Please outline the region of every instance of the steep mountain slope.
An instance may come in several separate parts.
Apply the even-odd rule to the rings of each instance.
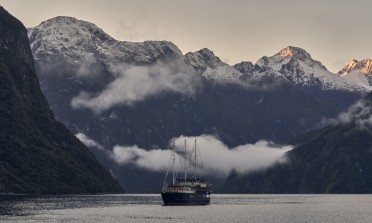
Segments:
[[[83,133],[110,151],[114,145],[136,145],[149,150],[155,148],[165,148],[171,138],[186,135],[211,134],[217,136],[227,145],[232,147],[265,139],[283,143],[318,126],[322,118],[331,118],[346,108],[365,93],[366,89],[355,84],[348,88],[343,83],[343,78],[329,72],[318,62],[312,60],[305,51],[291,47],[292,55],[285,55],[273,56],[279,61],[276,65],[254,64],[247,62],[231,66],[223,62],[209,49],[203,49],[183,55],[175,45],[167,41],[135,43],[115,41],[93,24],[67,17],[57,17],[44,22],[34,28],[29,29],[29,35],[42,90],[55,114],[57,119],[63,122],[73,133]],[[163,178],[135,167],[123,168],[115,163],[99,149],[94,150],[98,159],[115,174],[128,191],[157,191]],[[153,176],[152,184],[143,182]],[[74,34],[72,40],[64,41]],[[323,71],[322,75],[318,75],[317,70]],[[296,81],[303,77],[304,81]]]
[[[0,6],[0,120],[0,193],[87,193],[110,192],[119,192],[123,189],[98,162],[90,151],[60,123],[56,121],[40,89],[34,66],[34,62],[27,36],[27,31],[22,24]]]
[[[301,138],[300,143],[291,151],[287,155],[288,162],[284,164],[278,164],[266,170],[245,175],[239,175],[235,173],[230,174],[225,184],[225,192],[232,193],[371,193],[372,175],[372,94],[369,94],[366,98],[353,105],[348,111],[342,114],[336,119],[329,126],[322,129],[308,134]]]

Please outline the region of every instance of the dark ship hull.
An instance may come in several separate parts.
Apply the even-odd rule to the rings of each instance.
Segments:
[[[205,192],[201,193],[184,193],[180,192],[178,193],[162,192],[161,195],[165,206],[166,205],[208,205],[210,202],[210,197],[209,193]]]
[[[190,163],[194,168],[194,176],[191,178],[187,178],[187,148],[186,141],[185,139],[184,155],[181,159],[179,164],[184,163],[183,167],[184,177],[177,179],[177,175],[175,165],[176,155],[175,151],[174,142],[173,143],[173,151],[171,157],[172,176],[172,181],[169,183],[167,183],[167,177],[169,172],[169,168],[166,174],[161,194],[164,205],[208,205],[210,202],[211,189],[211,185],[205,180],[197,177],[196,173],[197,169],[197,151],[196,138],[195,140],[195,145],[193,150],[193,154],[194,162]]]

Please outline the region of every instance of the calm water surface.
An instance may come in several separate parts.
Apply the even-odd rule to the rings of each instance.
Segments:
[[[332,222],[343,223],[372,222],[372,195],[211,195],[211,205],[205,206],[162,206],[162,201],[160,195],[140,195],[126,194],[121,195],[73,196],[0,196],[0,222],[33,222],[41,223],[46,222],[50,223],[55,222],[113,223],[120,222],[194,222],[226,222],[230,223],[238,222]]]

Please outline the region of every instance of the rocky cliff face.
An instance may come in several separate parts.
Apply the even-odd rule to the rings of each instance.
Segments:
[[[83,193],[116,192],[122,191],[122,189],[106,170],[99,164],[91,152],[59,122],[55,120],[52,112],[40,89],[39,81],[34,68],[34,63],[26,30],[22,24],[0,6],[0,127],[0,193]]]

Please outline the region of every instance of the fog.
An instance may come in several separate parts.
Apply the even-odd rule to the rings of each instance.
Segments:
[[[217,177],[225,178],[233,169],[239,173],[246,173],[257,170],[264,169],[278,162],[286,162],[285,153],[294,148],[289,145],[276,145],[271,142],[262,140],[252,144],[248,144],[230,148],[214,136],[208,135],[202,135],[195,137],[187,137],[181,136],[172,140],[175,144],[177,163],[179,162],[179,157],[184,157],[184,142],[187,141],[188,160],[192,160],[190,153],[192,152],[195,139],[197,140],[197,147],[199,152],[197,158],[203,161],[198,163],[198,172],[204,175],[208,174]],[[162,150],[159,149],[147,151],[137,146],[115,146],[112,151],[112,158],[118,163],[122,165],[131,163],[139,167],[154,171],[165,171],[169,167],[170,157],[172,153],[170,149]]]
[[[167,63],[169,64],[160,64],[145,66],[132,66],[124,64],[116,65],[110,65],[110,71],[114,74],[115,78],[112,82],[108,84],[104,90],[98,93],[93,93],[82,91],[79,95],[72,99],[71,104],[73,108],[86,108],[90,109],[96,113],[100,113],[117,105],[132,105],[137,102],[144,100],[148,97],[156,95],[166,91],[167,92],[173,92],[183,94],[194,94],[201,85],[200,77],[184,67],[177,64]],[[85,71],[83,67],[81,71]]]
[[[103,149],[102,145],[101,145],[95,141],[91,139],[83,133],[77,133],[75,136],[84,144],[88,147],[94,147],[102,150]]]
[[[341,124],[345,124],[353,122],[360,128],[363,129],[369,126],[372,126],[372,105],[370,101],[363,99],[361,99],[354,104],[348,108],[348,110],[339,114],[336,118],[332,119],[323,120],[322,124],[325,125],[333,125],[341,123]]]

